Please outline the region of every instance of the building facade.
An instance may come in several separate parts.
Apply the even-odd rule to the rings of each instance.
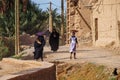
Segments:
[[[93,45],[98,46],[102,46],[113,45],[117,46],[120,45],[120,0],[67,0],[67,40],[68,38],[67,42],[69,42],[70,34],[71,36],[70,31],[71,29],[75,29],[78,30],[77,37],[78,37],[78,41],[81,42],[81,37],[85,36],[85,35],[91,31],[92,33],[92,39]]]
[[[84,5],[84,4],[88,4],[89,0],[83,0],[85,1],[79,0],[67,0],[67,30],[66,28],[67,32],[66,30],[67,34],[66,33],[67,38],[66,36],[67,42],[66,40],[67,44],[69,44],[69,40],[71,35],[71,32],[69,32],[73,29],[78,30],[78,32],[76,34],[77,38],[78,36],[78,41],[81,42],[81,38],[83,37],[84,38],[83,36],[87,35],[87,32],[88,34],[91,30],[90,24],[91,26],[90,22],[91,16],[90,18],[91,13],[90,9],[86,8]]]
[[[93,44],[97,46],[115,45],[116,45],[116,46],[120,44],[120,0],[96,0],[96,2],[95,3],[91,3],[92,7],[92,30]]]

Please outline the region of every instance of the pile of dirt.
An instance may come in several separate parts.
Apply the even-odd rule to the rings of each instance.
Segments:
[[[63,64],[58,64],[57,67],[58,80],[112,80],[109,78],[113,77],[111,75],[112,69],[109,69],[103,66],[98,66],[94,64],[90,63],[78,64],[80,63],[75,64],[61,63]]]
[[[24,34],[20,36],[20,45],[28,45],[33,44],[36,38],[36,36],[34,35],[32,36],[28,34]]]
[[[30,36],[32,35],[26,34],[22,34],[24,35],[20,35],[20,49],[21,51],[31,48],[31,46],[33,46],[35,39],[36,41],[36,36],[34,35]]]
[[[110,47],[107,46],[104,48],[112,52],[113,54],[120,55],[120,44],[119,46],[115,47],[117,46],[108,46]]]

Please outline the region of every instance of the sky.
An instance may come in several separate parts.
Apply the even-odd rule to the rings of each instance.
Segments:
[[[62,12],[61,11],[61,0],[30,0],[33,2],[37,4],[41,4],[39,5],[38,5],[41,9],[46,10],[47,10],[48,7],[49,9],[49,3],[52,2],[53,3],[52,8],[53,9],[57,8],[58,9],[58,13]],[[64,8],[66,11],[66,0],[64,0],[64,4],[65,8]]]

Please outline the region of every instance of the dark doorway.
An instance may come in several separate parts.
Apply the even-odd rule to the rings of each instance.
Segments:
[[[95,41],[98,40],[98,18],[95,18]]]
[[[118,33],[119,37],[118,35],[119,39],[119,44],[120,42],[120,21],[118,21]]]

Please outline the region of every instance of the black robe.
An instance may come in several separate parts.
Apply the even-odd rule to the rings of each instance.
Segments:
[[[38,59],[41,58],[41,60],[43,60],[43,48],[45,44],[45,41],[43,36],[38,36],[37,40],[34,42],[34,49],[35,49],[35,52],[34,52],[34,59]],[[38,41],[41,43],[38,43]],[[39,40],[37,41],[37,40]]]
[[[57,51],[59,47],[59,33],[55,31],[56,32],[52,32],[50,36],[49,43],[51,47],[52,52],[53,51]]]

